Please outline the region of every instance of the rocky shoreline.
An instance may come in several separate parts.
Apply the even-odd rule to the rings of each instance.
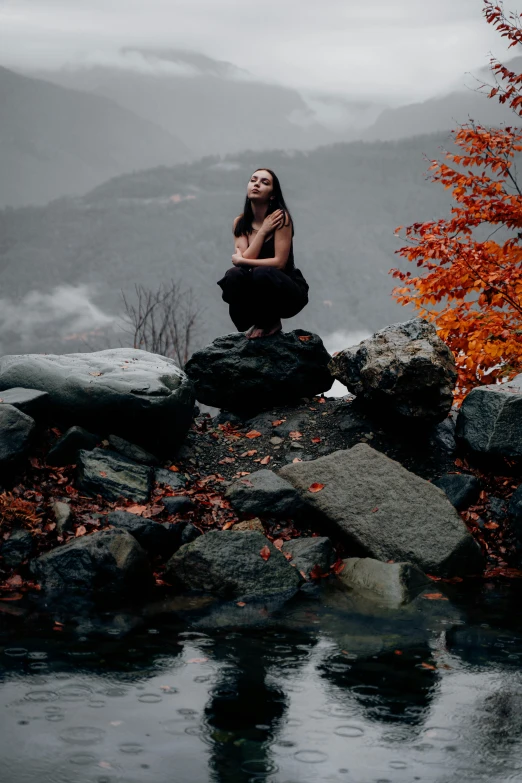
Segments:
[[[434,580],[442,584],[471,577],[518,576],[522,530],[520,447],[522,383],[474,389],[458,413],[451,408],[455,372],[452,357],[428,323],[416,319],[389,328],[330,359],[318,337],[298,330],[269,340],[248,341],[241,335],[229,335],[192,357],[184,374],[171,360],[125,349],[59,357],[0,357],[0,512],[2,539],[0,550],[0,611],[13,616],[29,601],[70,616],[184,596],[191,600],[220,599],[242,610],[252,601],[282,602],[304,589],[322,589],[327,583],[397,605],[408,603]],[[355,393],[339,400],[325,396],[335,376]],[[212,405],[219,399],[222,410],[213,418],[193,408],[195,399]],[[277,401],[278,383],[285,391]]]

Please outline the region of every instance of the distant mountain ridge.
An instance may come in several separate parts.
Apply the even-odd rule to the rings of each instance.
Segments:
[[[22,302],[32,290],[52,301],[54,291],[63,286],[84,286],[92,290],[92,306],[114,317],[122,310],[120,292],[123,288],[132,300],[135,283],[154,288],[173,277],[195,293],[202,313],[198,336],[201,344],[233,328],[216,282],[231,264],[233,219],[242,209],[248,177],[260,161],[260,153],[244,152],[224,159],[208,157],[192,163],[137,172],[112,179],[81,198],[60,200],[40,209],[22,209],[0,212],[2,295],[11,303]],[[308,152],[265,152],[263,162],[277,172],[294,219],[296,263],[310,284],[310,304],[297,318],[285,324],[286,329],[302,326],[325,336],[333,332],[369,331],[408,318],[408,310],[397,305],[390,295],[394,282],[388,269],[403,263],[393,252],[400,245],[393,231],[398,226],[447,214],[451,197],[443,188],[426,182],[423,152],[436,156],[439,145],[448,141],[446,134],[396,142],[338,144]],[[23,337],[23,309],[12,330],[0,328],[0,352],[86,350],[86,346],[72,340],[63,321]],[[102,342],[90,341],[89,345],[108,347]]]
[[[64,88],[39,79],[29,78],[0,66],[0,206],[45,203],[64,194],[82,193],[117,174],[160,164],[174,164],[187,159],[190,153],[186,145],[172,134],[104,97]]]

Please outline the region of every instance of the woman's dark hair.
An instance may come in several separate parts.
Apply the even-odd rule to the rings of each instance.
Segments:
[[[262,170],[266,171],[272,176],[273,186],[273,190],[266,214],[270,214],[279,209],[283,210],[285,214],[285,225],[287,214],[292,224],[292,236],[294,236],[293,220],[287,207],[283,196],[281,186],[278,177],[271,169],[265,168],[257,168],[254,173]],[[248,235],[252,233],[252,224],[254,216],[250,199],[246,196],[243,212],[238,221],[234,230],[234,234],[237,238],[243,235]]]

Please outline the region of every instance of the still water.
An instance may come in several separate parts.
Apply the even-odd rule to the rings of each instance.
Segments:
[[[180,783],[231,782],[302,783],[314,781],[376,783],[417,781],[447,783],[522,781],[522,585],[476,584],[441,589],[439,584],[405,608],[387,607],[328,586],[280,606],[194,603],[185,608],[181,599],[145,608],[140,617],[106,618],[104,635],[96,634],[95,624],[58,631],[37,615],[3,622],[0,640],[2,730],[0,734],[0,780],[4,783]],[[139,626],[122,638],[120,629],[127,624]]]

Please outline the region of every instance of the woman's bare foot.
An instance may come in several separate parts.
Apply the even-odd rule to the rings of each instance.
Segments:
[[[255,326],[250,327],[246,333],[245,331],[245,336],[249,339],[254,339],[271,336],[277,333],[282,330],[282,324],[280,319],[272,326],[267,328],[263,328]]]
[[[245,335],[247,339],[254,339],[259,338],[264,336],[264,330],[261,328],[254,325],[248,329]]]

